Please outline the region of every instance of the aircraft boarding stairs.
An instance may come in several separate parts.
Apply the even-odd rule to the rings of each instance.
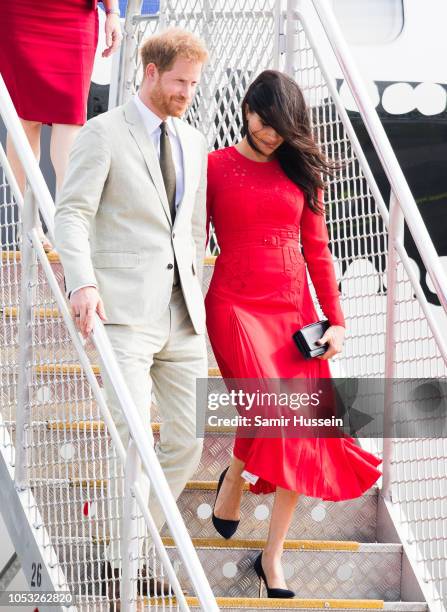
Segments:
[[[77,605],[50,608],[94,611],[123,610],[273,610],[374,610],[445,612],[445,554],[442,535],[446,453],[445,440],[380,440],[372,450],[384,456],[384,479],[358,499],[336,503],[301,497],[289,532],[283,562],[288,586],[297,592],[296,600],[269,600],[258,597],[258,583],[252,564],[266,537],[273,496],[244,495],[238,537],[228,541],[218,537],[210,523],[217,478],[230,459],[233,437],[226,429],[206,430],[200,466],[175,505],[154,453],[139,425],[134,407],[101,323],[96,321],[93,337],[85,344],[74,328],[64,295],[63,274],[57,255],[44,253],[34,227],[39,209],[52,236],[53,203],[4,87],[0,81],[1,114],[26,170],[29,188],[23,202],[1,146],[0,151],[1,180],[0,355],[0,474],[2,515],[32,591],[71,592]],[[226,146],[240,131],[238,122],[221,112],[238,112],[230,97],[246,87],[247,75],[271,65],[271,58],[316,94],[312,100],[328,99],[314,115],[326,151],[347,157],[348,171],[330,185],[330,230],[339,279],[344,272],[343,303],[350,330],[340,368],[351,376],[382,377],[412,376],[406,368],[416,366],[421,377],[446,377],[447,351],[439,318],[430,310],[402,244],[403,224],[407,223],[446,315],[446,279],[408,187],[331,15],[321,0],[313,0],[309,15],[297,0],[287,2],[286,12],[276,0],[253,0],[247,12],[233,0],[203,26],[202,12],[177,14],[174,8],[163,16],[162,25],[179,23],[191,29],[204,28],[213,41],[213,27],[222,28],[211,54],[215,61],[234,54],[233,39],[225,34],[228,18],[236,39],[246,33],[250,38],[238,59],[241,70],[229,75],[225,62],[204,76],[203,100],[193,107],[189,121],[201,120],[212,145]],[[317,18],[333,48],[391,184],[391,206],[388,212],[355,135],[308,28]],[[129,0],[116,102],[122,102],[138,82],[135,50],[148,28],[157,29],[158,20],[137,14],[142,2]],[[120,602],[103,596],[100,571],[105,548],[112,538],[119,538],[123,563]],[[123,449],[105,401],[99,369],[99,354],[106,365],[127,420],[132,439],[129,449]],[[141,495],[137,477],[141,464],[150,478],[152,492],[163,506],[167,523],[159,539]],[[174,596],[140,597],[137,592],[137,571],[144,564],[155,577],[172,586]],[[355,261],[359,245],[370,249],[367,259],[375,261],[388,292],[375,287],[369,263]],[[213,271],[214,257],[206,258],[205,291]],[[209,347],[209,377],[220,376]],[[151,411],[155,440],[160,429],[155,404]],[[145,541],[149,532],[153,542],[138,556],[136,544]],[[352,236],[336,233],[363,219]],[[122,513],[124,529],[120,534],[116,527]],[[251,27],[257,18],[265,29]],[[422,356],[414,351],[425,342]],[[0,583],[6,588],[5,574],[0,574]],[[301,51],[307,59],[300,63]]]
[[[252,564],[266,537],[273,496],[244,495],[238,538],[227,541],[219,537],[210,522],[218,475],[230,460],[233,434],[217,428],[206,432],[201,464],[178,501],[179,508],[220,608],[224,610],[329,609],[357,610],[382,609],[393,611],[423,612],[429,609],[425,602],[401,601],[406,594],[401,591],[402,573],[410,571],[401,544],[396,536],[380,541],[379,487],[374,487],[358,499],[335,503],[301,497],[288,537],[283,561],[289,587],[297,591],[297,599],[279,602],[258,598],[258,583]],[[58,554],[69,586],[75,592],[83,592],[87,584],[92,595],[99,592],[98,564],[108,539],[108,461],[110,442],[107,429],[95,402],[85,396],[81,367],[66,348],[70,341],[63,318],[56,308],[49,308],[44,305],[52,300],[51,293],[42,281],[41,306],[34,311],[36,335],[45,330],[35,354],[35,372],[36,398],[33,408],[33,418],[27,429],[29,457],[29,487],[42,521]],[[18,331],[17,308],[2,307],[2,344],[8,346]],[[2,271],[3,279],[16,275],[17,287],[20,281],[20,252],[3,251]],[[10,435],[11,446],[16,442],[16,407],[2,403],[3,433]],[[63,271],[56,255],[50,253],[48,258],[58,283],[63,287]],[[193,589],[184,566],[180,562],[176,567],[180,584],[193,595]],[[162,533],[167,550],[175,558],[175,546],[166,527]],[[209,344],[210,376],[219,375]],[[154,404],[152,410],[155,439],[159,430],[157,410]],[[207,258],[206,285],[213,273],[213,258]],[[100,387],[101,380],[93,349],[89,353]],[[21,559],[24,567],[32,559]],[[64,525],[69,536],[63,537]],[[98,595],[95,606],[102,602]],[[52,359],[57,351],[58,361]]]

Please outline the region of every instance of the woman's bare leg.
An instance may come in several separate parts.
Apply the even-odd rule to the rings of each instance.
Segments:
[[[8,134],[7,139],[7,157],[18,184],[20,190],[23,196],[25,190],[26,178],[25,173],[21,164],[13,143],[11,138]],[[40,159],[40,151],[41,123],[20,119],[21,122],[33,152],[38,162]]]
[[[50,156],[55,171],[56,179],[56,194],[62,186],[68,164],[69,156],[73,143],[81,127],[82,126],[77,125],[53,124],[52,128],[50,146]]]
[[[288,531],[296,506],[299,495],[300,494],[277,486],[271,517],[268,536],[262,556],[262,565],[270,588],[287,588],[281,564],[281,558],[284,544]]]
[[[24,194],[26,183],[26,175],[18,156],[12,140],[8,134],[7,139],[7,156],[21,193]],[[38,162],[40,161],[40,151],[41,129],[42,125],[40,122],[36,122],[20,119],[26,135],[30,144],[32,150]],[[43,246],[46,251],[51,250],[51,245],[45,236],[40,222],[37,229]]]
[[[245,481],[241,476],[245,463],[236,458],[232,457],[229,468],[226,474],[214,507],[214,513],[216,517],[227,520],[239,520],[240,514],[240,505]]]

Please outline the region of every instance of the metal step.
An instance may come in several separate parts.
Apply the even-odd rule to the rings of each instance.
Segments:
[[[52,306],[34,307],[34,323],[33,330],[34,358],[37,362],[46,363],[53,361],[69,362],[73,360],[77,361],[76,354],[71,345],[71,339],[64,321],[58,309]],[[14,363],[18,357],[18,315],[19,311],[17,307],[0,308],[0,313],[9,324],[0,327],[0,340],[3,346],[2,353],[7,363]],[[93,342],[87,341],[84,347],[91,361],[98,363],[98,358]],[[207,354],[209,367],[217,368],[216,360],[206,333]],[[45,329],[45,345],[41,345],[43,329]]]
[[[426,603],[416,602],[384,602],[380,600],[370,599],[303,599],[295,598],[291,600],[285,600],[258,598],[216,598],[220,609],[226,612],[237,612],[255,610],[300,610],[303,612],[310,612],[316,610],[331,610],[335,611],[349,610],[352,612],[362,612],[366,610],[383,610],[389,612],[428,612],[428,607]],[[192,610],[200,610],[197,600],[194,598],[186,598]]]
[[[92,421],[59,421],[35,423],[28,429],[31,443],[30,458],[30,476],[35,479],[47,478],[65,481],[82,479],[108,478],[108,459],[111,455],[112,449],[103,421]],[[377,489],[373,488],[362,497],[344,502],[325,502],[312,498],[302,497],[300,503],[300,519],[297,523],[293,537],[323,537],[319,530],[324,529],[326,539],[354,538],[366,542],[375,540],[377,501]],[[233,443],[233,435],[218,430],[205,433],[204,447],[200,463],[192,479],[199,483],[194,490],[188,489],[179,500],[180,509],[194,526],[195,535],[212,537],[216,534],[209,520],[214,502],[216,481],[222,470],[230,461]],[[260,529],[259,537],[263,537],[271,511],[271,496],[247,495],[244,501],[243,514],[250,518],[246,526],[247,534]],[[159,423],[152,423],[154,438],[158,441]],[[14,425],[10,434],[15,439]]]
[[[47,321],[52,323],[46,326],[45,333],[46,342],[52,346],[36,349],[36,354],[41,354],[43,361],[45,357],[45,353],[52,354],[52,361],[56,359],[55,354],[62,355],[67,352],[67,346],[70,342],[70,337],[41,269],[39,265],[37,284],[36,306],[34,310],[36,321]],[[0,309],[0,313],[6,319],[11,321],[11,325],[4,325],[0,327],[0,342],[3,346],[5,351],[4,355],[9,363],[13,363],[17,348],[17,339],[18,327],[16,323],[19,310],[17,305]],[[11,289],[10,304],[19,304],[20,278],[20,252],[2,252],[5,279],[8,278],[8,267],[9,274],[14,280]],[[63,270],[57,253],[47,254],[59,285],[65,294]],[[204,271],[204,295],[208,289],[214,268],[215,257],[206,257]],[[216,368],[217,364],[207,334],[206,335],[209,368]],[[37,347],[39,339],[39,328],[35,325],[34,330],[36,345]],[[88,342],[85,347],[88,353],[94,354],[94,347]]]
[[[376,515],[378,492],[377,488],[372,488],[361,497],[354,500],[342,502],[326,502],[301,495],[289,532],[289,537],[293,539],[357,540],[363,542],[375,542]],[[69,525],[71,529],[83,536],[95,535],[102,538],[108,537],[109,527],[105,519],[108,515],[107,499],[108,481],[92,478],[90,479],[52,480],[50,491],[46,485],[46,480],[32,480],[33,491],[42,513],[45,523],[53,522]],[[178,505],[191,537],[212,538],[218,536],[210,520],[218,482],[190,481],[178,499]],[[274,495],[254,495],[245,491],[241,507],[241,521],[238,533],[238,538],[266,538]],[[165,526],[162,533],[168,536],[168,530]]]
[[[100,473],[102,478],[107,478],[108,470],[108,458],[112,457],[113,449],[108,435],[101,421],[81,422],[76,423],[73,428],[59,428],[60,423],[47,423],[31,424],[27,431],[30,441],[28,465],[30,466],[30,477],[35,478],[67,479],[86,478],[96,478]],[[200,463],[193,477],[196,480],[216,480],[224,468],[228,465],[231,458],[234,439],[233,435],[217,431],[206,434]],[[159,438],[159,423],[153,423],[153,429],[155,445]],[[9,429],[11,437],[15,440],[15,426],[12,422]]]
[[[352,612],[361,612],[372,610],[381,610],[387,612],[428,612],[427,604],[419,602],[383,602],[382,600],[368,599],[303,599],[295,598],[291,600],[258,598],[245,598],[218,597],[217,602],[219,609],[229,612],[235,612],[263,610],[267,612],[281,610],[300,610],[304,612],[311,612],[315,610],[330,610],[337,612],[348,610]],[[104,599],[94,599],[85,604],[79,603],[78,608],[79,612],[90,612],[93,605],[96,612],[109,612],[109,603]],[[197,598],[193,597],[185,597],[191,610],[204,610],[199,605]],[[156,608],[156,600],[146,598],[137,602],[144,605],[148,609]],[[174,606],[176,600],[172,599]],[[157,601],[162,604],[161,600]]]
[[[10,284],[11,293],[9,296],[9,304],[19,303],[18,296],[20,291],[21,273],[21,256],[20,251],[2,251],[2,263],[3,277],[6,279],[11,279]],[[53,251],[47,254],[51,267],[62,290],[65,294],[63,268],[57,253]],[[41,266],[39,264],[37,278],[38,296],[42,301],[47,300],[53,301],[52,293],[49,289],[46,279]],[[203,285],[205,294],[208,289],[209,285],[214,269],[216,257],[213,256],[204,258],[204,264]]]
[[[376,486],[359,499],[335,503],[301,497],[284,551],[283,564],[288,584],[300,599],[276,601],[257,599],[258,581],[251,565],[264,544],[274,497],[244,494],[238,538],[230,541],[216,538],[210,519],[215,496],[216,478],[231,456],[233,437],[217,430],[206,434],[202,459],[194,481],[190,482],[179,499],[179,506],[216,595],[227,598],[219,601],[220,608],[231,611],[242,610],[312,609],[355,610],[382,609],[399,612],[424,612],[428,607],[423,603],[399,602],[402,550],[399,544],[374,543],[378,492]],[[61,400],[68,391],[81,398],[88,397],[87,384],[74,355],[72,363],[56,363],[69,361],[69,340],[57,310],[37,309],[36,319],[52,321],[46,328],[54,337],[52,346],[42,348],[39,357],[43,364],[35,368],[40,390],[48,386],[54,400],[64,407],[63,414],[55,408],[55,403],[41,405],[42,415],[48,408],[47,418],[58,417],[60,422],[48,424],[44,419],[30,428],[32,439],[32,488],[45,524],[57,526],[51,534],[70,582],[76,586],[83,584],[93,593],[98,583],[97,573],[107,539],[107,455],[110,451],[108,437],[93,401],[85,400],[91,421],[66,422],[79,413],[79,402],[71,406]],[[166,528],[162,535],[177,568],[181,584],[192,593],[188,577]],[[4,326],[9,337],[5,343],[13,364],[15,348],[9,348],[16,332],[16,325]],[[59,282],[63,288],[63,272],[57,256],[52,253],[49,257]],[[44,300],[50,297],[40,271],[38,297]],[[208,261],[204,271],[206,289],[213,271],[213,262]],[[16,322],[18,311],[13,308],[2,311],[4,316]],[[209,376],[220,376],[213,360]],[[190,609],[199,609],[196,600],[189,599]],[[8,266],[8,254],[3,254],[3,264]],[[98,366],[93,367],[101,384]],[[157,419],[156,406],[151,413]],[[154,423],[155,438],[159,426]],[[257,540],[247,539],[256,535]]]
[[[46,363],[44,362],[34,366],[34,370],[36,377],[49,382],[56,380],[56,382],[65,377],[68,381],[72,378],[77,379],[82,375],[83,371],[82,367],[78,362],[52,363]],[[101,379],[100,368],[98,364],[92,364],[92,369],[95,375],[101,384]],[[208,368],[208,375],[211,377],[221,376],[216,368]]]
[[[400,588],[402,549],[401,544],[389,544],[325,541],[311,541],[287,540],[285,546],[282,562],[288,586],[301,598],[343,598],[380,599],[397,602],[400,598]],[[212,588],[215,596],[238,597],[256,597],[258,590],[258,581],[253,568],[253,562],[264,545],[264,541],[241,540],[227,541],[209,539],[193,541]],[[191,589],[188,577],[175,548],[169,548],[170,555],[178,565],[178,575],[181,583],[187,590]],[[167,540],[168,547],[171,542]]]
[[[21,255],[20,251],[2,251],[2,272],[4,281],[8,284],[8,301],[10,305],[19,304],[19,300],[21,281]],[[49,303],[54,301],[54,298],[43,271],[42,267],[38,264],[37,268],[36,289],[36,301]],[[64,276],[62,266],[58,256],[55,252],[46,254],[58,283],[64,293]]]
[[[361,543],[350,541],[286,540],[282,560],[283,567],[288,586],[296,592],[298,598],[313,599],[375,599],[398,602],[400,598],[402,548],[400,544]],[[265,544],[265,540],[192,539],[215,596],[221,597],[257,597],[259,590],[259,582],[253,568],[254,560]],[[107,541],[85,538],[71,538],[53,542],[71,584],[89,585],[92,590],[98,582],[98,568]],[[188,594],[194,593],[187,572],[170,538],[163,538],[181,584]]]
[[[288,534],[291,539],[357,540],[363,542],[374,542],[376,531],[376,516],[378,496],[378,489],[374,487],[357,499],[341,502],[328,502],[305,496],[300,497]],[[217,534],[211,520],[211,516],[215,498],[217,482],[190,482],[178,500],[178,506],[192,537],[215,538]],[[238,538],[266,538],[274,499],[274,495],[256,495],[246,492],[243,496],[241,508],[241,521],[237,532]],[[166,528],[162,533],[167,536]]]
[[[32,396],[33,402],[37,405],[41,403],[48,404],[54,403],[61,404],[66,399],[73,401],[72,398],[79,398],[79,401],[88,401],[92,396],[91,387],[80,365],[74,359],[69,363],[47,363],[34,367]],[[1,369],[0,374],[1,379],[0,384],[6,397],[1,406],[1,410],[5,420],[15,420],[15,396],[18,374],[18,367],[12,365],[7,369]],[[216,368],[208,368],[208,374],[209,378],[220,378],[220,371]],[[94,364],[93,368],[99,385],[103,386],[98,365]],[[156,412],[152,418],[157,421]],[[9,393],[10,399],[6,394]]]

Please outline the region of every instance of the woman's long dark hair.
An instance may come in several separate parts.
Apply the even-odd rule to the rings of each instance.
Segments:
[[[243,134],[252,148],[262,154],[256,145],[248,129],[246,110],[257,113],[263,122],[274,129],[284,140],[275,153],[284,172],[291,180],[303,190],[309,206],[313,212],[322,214],[324,210],[324,203],[318,200],[318,190],[326,187],[322,177],[331,177],[338,165],[324,156],[313,138],[307,107],[301,90],[296,82],[285,74],[274,70],[264,70],[250,85],[242,102]]]

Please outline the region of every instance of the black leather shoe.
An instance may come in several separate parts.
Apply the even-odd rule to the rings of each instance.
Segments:
[[[138,572],[137,585],[137,591],[139,595],[151,597],[174,596],[174,593],[168,581],[162,581],[148,575],[146,566],[143,564],[141,571]]]
[[[102,595],[110,600],[110,609],[119,612],[120,608],[120,591],[121,571],[117,568],[112,568],[110,562],[103,561],[101,567],[101,579]],[[163,582],[147,575],[146,565],[137,573],[137,591],[139,595],[149,597],[174,596],[173,591],[168,582]]]
[[[264,581],[267,592],[267,598],[291,598],[295,597],[295,592],[288,589],[276,588],[269,588],[264,571],[262,567],[262,551],[254,562],[254,567],[255,571],[259,578],[260,584],[259,593],[259,597],[262,597],[262,583]]]
[[[213,508],[212,521],[215,528],[220,535],[224,538],[229,539],[233,536],[237,529],[240,521],[238,520],[229,520],[216,517],[214,513],[214,507]],[[221,474],[219,478],[216,495],[214,506],[224,479],[229,467],[227,467]]]

